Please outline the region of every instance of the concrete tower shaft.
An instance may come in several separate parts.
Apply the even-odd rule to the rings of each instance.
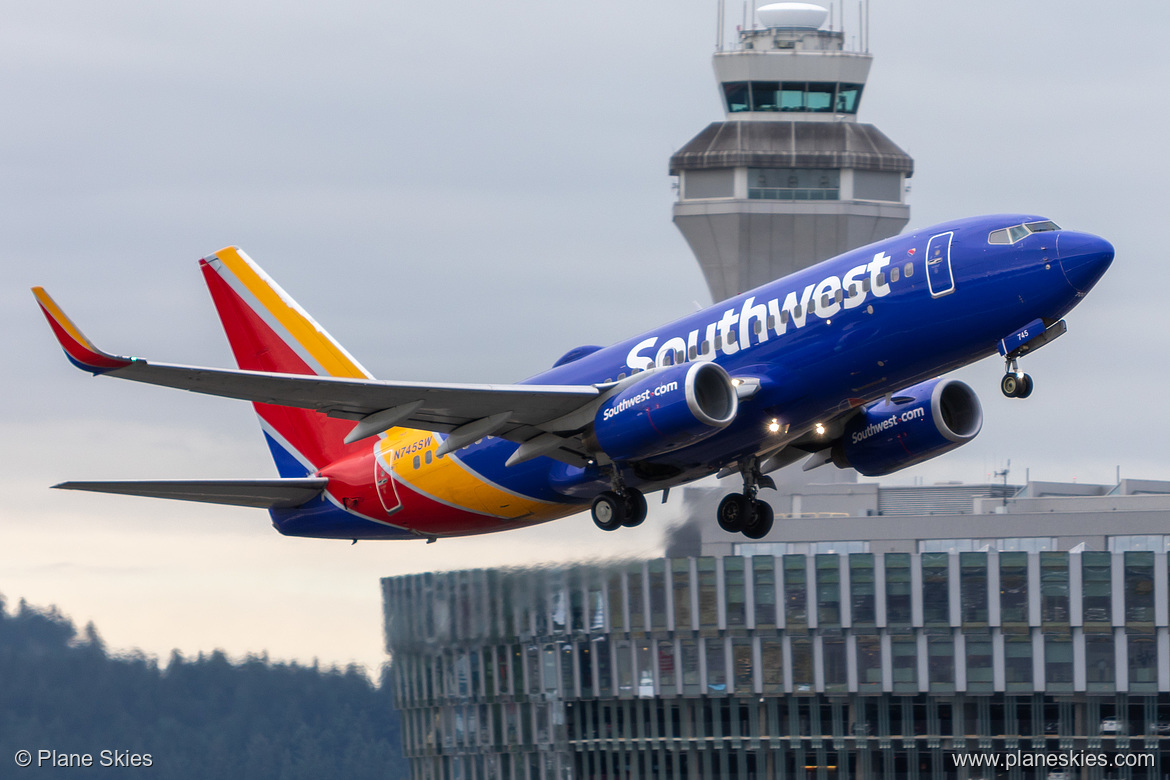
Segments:
[[[872,60],[868,53],[846,50],[844,32],[820,29],[829,12],[807,3],[776,3],[757,9],[764,26],[740,31],[734,47],[714,53],[714,68],[726,119],[710,125],[670,158],[670,174],[678,177],[679,198],[673,209],[674,220],[698,258],[715,302],[845,251],[898,233],[909,219],[909,207],[904,203],[905,179],[912,175],[914,161],[875,127],[855,121]]]

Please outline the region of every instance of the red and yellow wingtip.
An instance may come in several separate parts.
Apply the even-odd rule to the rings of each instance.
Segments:
[[[43,288],[38,286],[31,289],[54,334],[70,361],[79,368],[97,374],[103,373],[130,365],[133,361],[129,359],[108,354],[100,350],[87,338]]]

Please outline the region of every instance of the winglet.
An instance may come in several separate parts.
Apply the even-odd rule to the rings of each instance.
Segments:
[[[130,365],[134,360],[112,355],[99,350],[77,327],[43,288],[38,286],[31,288],[43,313],[69,360],[79,368],[97,375]]]

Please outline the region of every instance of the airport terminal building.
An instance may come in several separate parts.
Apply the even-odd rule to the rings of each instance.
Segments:
[[[385,635],[414,780],[597,778],[944,778],[1008,777],[1163,778],[1170,770],[1170,483],[1129,481],[1113,486],[1055,484],[894,487],[847,483],[786,489],[774,503],[779,518],[772,535],[755,543],[723,534],[710,522],[674,528],[663,558],[521,569],[457,571],[384,579]],[[1106,756],[1106,767],[978,769],[955,766],[969,755],[1075,754]],[[683,502],[696,518],[706,518],[713,491],[691,487]]]

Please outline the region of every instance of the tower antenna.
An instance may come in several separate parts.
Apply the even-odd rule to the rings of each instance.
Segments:
[[[717,28],[716,32],[717,36],[716,49],[717,52],[722,52],[724,44],[725,5],[724,4],[725,0],[719,0],[717,12]]]
[[[870,4],[869,0],[865,0],[865,52],[869,54],[870,48]]]
[[[859,0],[858,5],[858,18],[859,26],[857,39],[861,50],[866,51],[866,43],[864,37],[865,33],[863,19],[864,12],[863,7],[863,0]]]
[[[1008,459],[1005,468],[994,472],[994,477],[1002,477],[1003,481],[1003,491],[1001,495],[1003,508],[1007,506],[1007,478],[1010,472],[1010,459]]]

